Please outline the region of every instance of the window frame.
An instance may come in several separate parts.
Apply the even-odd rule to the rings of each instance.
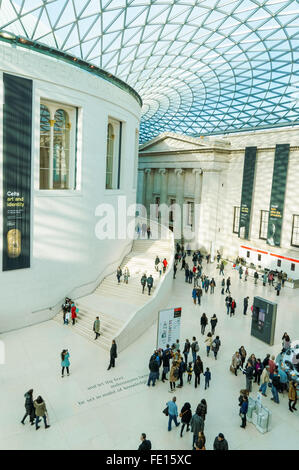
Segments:
[[[269,210],[260,210],[260,220],[259,235],[259,239],[263,240],[267,240],[268,229],[269,217]],[[266,214],[267,214],[266,221],[263,219],[263,215]],[[266,235],[264,231],[266,227]],[[261,236],[264,235],[266,236]],[[264,225],[265,224],[267,225]]]
[[[234,210],[233,219],[233,233],[235,234],[239,234],[240,218],[240,206],[233,206]],[[236,209],[238,209],[239,213],[239,215],[236,215]],[[236,221],[238,222],[237,229],[236,231]]]
[[[293,239],[294,239],[295,222],[295,218],[298,218],[298,226],[296,226],[296,230],[298,227],[298,231],[295,232],[298,233],[298,240],[299,238],[299,214],[293,214],[292,219],[292,224],[291,241],[291,246],[299,248],[299,241],[298,244],[294,243]]]
[[[110,116],[109,115],[106,127],[106,140],[107,138],[106,147],[106,154],[105,177],[105,191],[117,191],[121,190],[121,169],[123,134],[123,122]],[[108,131],[110,125],[112,126],[114,139],[113,146],[112,171],[112,187],[107,187],[107,174],[108,152]]]

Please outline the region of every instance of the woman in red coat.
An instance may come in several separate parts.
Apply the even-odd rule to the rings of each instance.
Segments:
[[[74,303],[71,308],[71,312],[72,324],[75,325],[76,320],[77,316],[76,311],[76,307]]]

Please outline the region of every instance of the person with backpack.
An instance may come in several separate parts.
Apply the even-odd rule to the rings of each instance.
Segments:
[[[150,275],[147,279],[148,295],[150,295],[151,291],[151,290],[153,286],[154,281],[152,275]]]
[[[193,363],[195,363],[197,355],[197,354],[199,351],[199,347],[198,343],[195,336],[194,338],[193,336],[193,341],[191,345],[192,356],[193,358]]]
[[[151,358],[149,364],[149,369],[150,371],[147,385],[149,388],[152,381],[152,386],[154,387],[158,376],[159,370],[159,364],[157,360],[157,357],[158,355],[156,351]]]
[[[203,313],[200,320],[201,328],[201,334],[204,335],[205,333],[205,329],[208,323],[208,319],[205,313]]]
[[[217,316],[216,318],[216,314],[214,314],[210,321],[211,327],[211,331],[212,335],[214,335],[216,326],[218,321]]]
[[[34,425],[35,415],[35,411],[33,399],[33,389],[31,389],[24,395],[25,399],[25,408],[26,412],[21,422],[21,424],[25,425],[25,421],[28,416],[29,416],[30,421],[31,425]]]
[[[170,392],[174,392],[176,387],[176,383],[179,378],[179,365],[177,361],[173,361],[172,366],[170,371],[170,375],[169,379],[170,383]]]
[[[70,374],[69,367],[70,369],[70,362],[69,357],[70,359],[70,355],[68,351],[69,350],[63,350],[61,354],[61,360],[62,374],[62,378],[64,378],[64,374],[65,368],[67,371],[67,376],[71,375]]]
[[[191,407],[190,403],[186,402],[181,410],[180,415],[182,427],[181,428],[180,437],[183,437],[183,432],[186,425],[187,427],[187,432],[189,431],[190,423],[190,422],[192,418],[192,414]]]
[[[201,299],[203,292],[201,288],[202,287],[197,287],[196,290],[196,294],[198,301],[198,305],[201,305]]]
[[[197,358],[194,364],[195,385],[195,388],[197,388],[197,385],[200,385],[200,374],[203,373],[203,364],[201,360],[200,356],[197,356]]]
[[[183,353],[185,362],[187,365],[188,361],[188,357],[191,347],[190,341],[187,338],[184,346],[184,348]]]
[[[212,350],[214,354],[215,360],[217,360],[217,357],[221,343],[220,338],[219,340],[219,336],[216,336],[216,337],[212,343]]]
[[[143,274],[142,278],[141,276],[141,282],[140,280],[142,287],[142,292],[144,295],[144,291],[147,283],[147,278],[146,274]]]
[[[202,418],[204,422],[206,417],[207,411],[207,404],[205,399],[202,399],[198,406],[197,407],[196,412],[199,416],[203,417]]]

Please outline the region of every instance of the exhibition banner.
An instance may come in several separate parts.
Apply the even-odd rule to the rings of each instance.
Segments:
[[[3,116],[3,258],[2,267],[4,271],[26,268],[30,267],[30,217],[31,195],[31,152],[32,130],[32,81],[4,73],[3,77],[4,93]]]
[[[271,198],[269,212],[268,226],[267,243],[272,246],[280,246],[281,241],[281,237],[285,196],[286,187],[289,156],[290,148],[290,144],[281,144],[276,146],[273,174],[272,185]]]
[[[171,308],[173,309],[161,310],[159,313],[158,323],[157,340],[157,349],[165,349],[167,344],[171,346],[175,343],[177,339],[181,339],[180,338],[181,316],[182,310],[181,308]]]
[[[251,217],[251,212],[253,193],[255,173],[256,161],[257,147],[246,147],[245,151],[245,155],[243,173],[243,177],[242,192],[240,210],[239,233],[239,238],[245,239],[249,240],[249,236]]]

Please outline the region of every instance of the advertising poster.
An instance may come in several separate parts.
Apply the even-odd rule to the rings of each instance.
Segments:
[[[161,310],[159,313],[158,323],[157,340],[157,349],[165,349],[167,344],[171,346],[175,343],[177,339],[181,339],[180,338],[181,316],[182,310],[181,308],[172,308],[174,309]]]
[[[289,156],[290,146],[289,144],[281,144],[276,146],[273,174],[272,185],[271,198],[269,212],[268,226],[267,243],[272,246],[280,246],[282,228],[286,186]]]
[[[245,150],[245,154],[243,174],[242,192],[240,210],[239,237],[240,238],[248,240],[249,236],[251,217],[251,212],[253,192],[255,173],[256,161],[257,147],[247,147]]]
[[[3,271],[20,269],[30,267],[30,217],[31,195],[31,150],[32,128],[32,81],[7,74],[3,74],[4,94],[3,117],[3,267]]]

